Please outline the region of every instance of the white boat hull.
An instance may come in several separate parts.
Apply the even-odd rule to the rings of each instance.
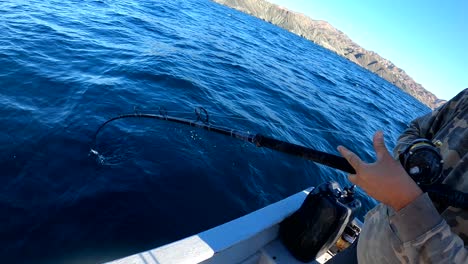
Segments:
[[[123,258],[109,263],[118,264],[144,264],[201,263],[212,264],[239,263],[248,264],[259,263],[263,264],[284,263],[303,263],[296,260],[292,256],[278,239],[279,223],[298,209],[311,189],[298,193],[280,201],[241,217],[193,236],[150,250]],[[325,263],[332,256],[326,254],[311,263]]]

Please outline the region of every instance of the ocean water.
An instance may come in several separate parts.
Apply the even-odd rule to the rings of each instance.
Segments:
[[[3,263],[95,263],[114,259],[161,245],[188,236],[248,213],[308,187],[332,180],[349,186],[344,173],[306,161],[202,130],[162,121],[137,119],[120,120],[109,124],[98,136],[96,148],[100,156],[89,155],[95,129],[109,118],[123,113],[144,112],[152,113],[164,106],[169,115],[195,120],[194,108],[200,106],[208,110],[211,123],[253,133],[259,132],[280,139],[336,154],[336,146],[342,144],[357,152],[364,160],[373,161],[372,136],[377,129],[384,130],[388,147],[393,148],[395,140],[410,120],[430,110],[425,106],[386,81],[339,56],[304,39],[265,22],[207,0],[165,1],[133,0],[36,1],[7,0],[0,2],[0,159],[1,165],[0,190],[0,258]],[[360,217],[376,203],[359,191],[364,206],[359,213]]]

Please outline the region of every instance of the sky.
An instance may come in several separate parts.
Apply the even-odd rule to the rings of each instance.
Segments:
[[[444,1],[426,0],[305,0],[267,0],[294,11],[306,14],[313,19],[328,21],[332,25],[347,35],[355,42],[365,49],[374,51],[383,57],[391,61],[398,67],[402,69],[417,82],[440,98],[448,100],[465,88],[468,88],[468,0],[448,0]]]

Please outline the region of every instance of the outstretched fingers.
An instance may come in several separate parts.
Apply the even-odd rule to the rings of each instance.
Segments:
[[[387,149],[385,145],[383,132],[382,131],[378,131],[374,134],[373,141],[373,145],[377,156],[377,160],[381,160],[389,156],[390,156],[390,154]]]

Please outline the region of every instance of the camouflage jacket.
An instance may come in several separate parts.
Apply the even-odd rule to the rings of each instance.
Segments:
[[[357,246],[358,262],[366,264],[383,263],[468,263],[468,233],[468,210],[451,207],[440,208],[435,206],[426,192],[400,211],[396,212],[390,207],[380,204],[367,213],[361,235]],[[394,151],[397,155],[413,140],[419,138],[426,138],[430,140],[439,140],[443,143],[440,147],[440,151],[444,160],[443,175],[444,179],[443,183],[468,194],[468,157],[467,153],[468,145],[468,89],[466,89],[438,109],[413,121],[400,137]]]

